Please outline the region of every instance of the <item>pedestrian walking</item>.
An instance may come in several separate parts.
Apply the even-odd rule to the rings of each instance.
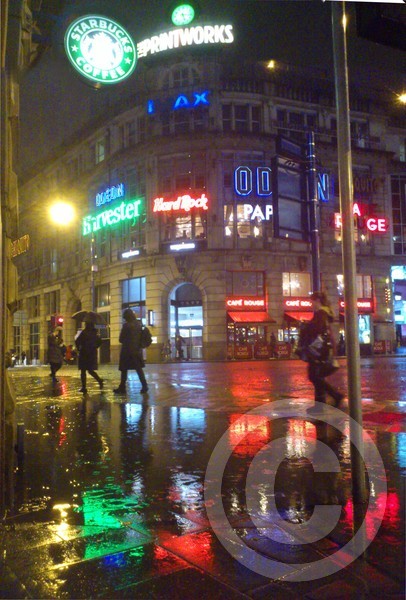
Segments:
[[[53,382],[57,382],[56,374],[58,370],[62,367],[64,355],[63,354],[63,348],[64,348],[62,336],[62,327],[58,326],[48,336],[48,361],[51,370],[50,375],[52,378]]]
[[[183,360],[184,356],[183,343],[184,345],[185,341],[183,337],[178,334],[175,338],[176,358],[179,360]]]
[[[79,353],[78,362],[78,368],[80,371],[81,382],[82,386],[80,390],[83,394],[87,393],[86,381],[88,372],[99,384],[100,389],[103,389],[104,385],[103,379],[97,374],[98,365],[97,350],[100,346],[102,341],[96,329],[94,322],[89,320],[85,322],[85,327],[76,339],[75,343]]]
[[[314,313],[312,320],[307,325],[301,334],[302,338],[300,345],[307,355],[308,365],[308,377],[314,386],[315,396],[315,402],[326,403],[327,395],[332,397],[336,407],[340,407],[344,396],[326,380],[326,362],[327,356],[314,357],[308,349],[311,343],[319,336],[323,339],[332,347],[332,351],[335,351],[335,343],[331,328],[331,324],[334,318],[333,312],[328,301],[325,293],[317,291],[313,293],[311,297],[313,301]],[[308,409],[309,413],[318,413],[320,408],[316,405]]]
[[[141,393],[145,393],[149,390],[143,369],[145,365],[143,357],[141,339],[142,325],[130,308],[126,308],[123,313],[124,323],[119,336],[119,342],[122,344],[120,353],[119,364],[119,369],[121,372],[121,378],[119,387],[113,391],[117,394],[125,394],[128,370],[135,370],[142,385]]]

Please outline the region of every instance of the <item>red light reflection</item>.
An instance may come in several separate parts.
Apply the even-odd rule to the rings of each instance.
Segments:
[[[234,448],[234,454],[241,456],[254,456],[264,445],[270,441],[270,436],[271,430],[269,418],[259,415],[241,414],[235,414],[230,416],[229,436],[230,446]]]

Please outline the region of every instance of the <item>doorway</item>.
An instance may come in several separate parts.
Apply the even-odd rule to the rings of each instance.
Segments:
[[[203,328],[203,320],[202,297],[200,291],[194,284],[188,283],[183,283],[176,287],[170,295],[170,328],[170,337],[172,346],[175,350],[174,358],[178,360],[201,360],[203,357],[203,344],[202,340]],[[176,345],[176,338],[180,336],[181,344]]]

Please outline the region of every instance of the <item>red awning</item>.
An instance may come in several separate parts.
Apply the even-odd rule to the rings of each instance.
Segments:
[[[228,312],[229,317],[236,323],[275,323],[276,321],[270,317],[268,313],[264,311],[250,311],[252,312],[245,311],[233,312]]]
[[[313,312],[286,312],[284,313],[285,317],[288,317],[288,320],[301,321],[308,321],[312,319],[313,317]]]

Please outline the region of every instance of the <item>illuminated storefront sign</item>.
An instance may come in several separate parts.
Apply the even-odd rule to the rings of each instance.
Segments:
[[[259,309],[263,310],[265,306],[265,298],[255,298],[239,297],[237,298],[232,298],[226,299],[226,307],[229,309],[233,308],[237,309],[246,308],[250,310]]]
[[[293,298],[285,299],[283,302],[285,310],[291,310],[295,309],[306,310],[313,310],[313,305],[312,300],[305,298],[298,298],[297,297]]]
[[[253,178],[254,178],[252,169],[246,166],[240,166],[234,170],[234,179],[235,191],[238,195],[247,196],[251,194],[253,190]],[[260,196],[268,196],[272,194],[272,185],[271,174],[272,172],[270,167],[257,167],[255,171],[256,179],[256,193]]]
[[[86,78],[100,84],[114,84],[126,79],[135,69],[137,59],[135,45],[127,31],[116,22],[106,17],[97,15],[88,15],[77,19],[68,28],[65,35],[65,50],[69,60],[75,69]]]
[[[366,313],[373,312],[374,307],[372,299],[359,298],[358,300],[357,298],[357,308],[359,312],[368,312]],[[339,306],[341,311],[343,311],[345,307],[345,302],[341,299],[339,302]]]
[[[175,251],[190,250],[195,249],[196,246],[195,243],[191,242],[189,243],[185,243],[171,244],[169,247],[171,251]]]
[[[208,210],[208,199],[203,192],[200,197],[194,198],[188,194],[180,196],[175,200],[166,200],[162,197],[156,198],[154,200],[153,212],[164,212],[177,211],[190,212],[193,208]]]
[[[140,216],[141,200],[137,199],[129,202],[123,202],[115,208],[104,211],[96,215],[89,215],[83,218],[82,225],[82,233],[84,236],[104,228],[112,226],[127,220],[132,220]]]
[[[133,249],[122,253],[121,256],[121,258],[125,259],[140,255],[140,250],[138,249]]]
[[[159,111],[166,110],[178,110],[184,108],[189,109],[193,109],[197,107],[210,106],[210,103],[207,96],[210,92],[206,90],[201,92],[195,92],[189,95],[181,94],[176,97],[169,98],[163,101],[161,100],[153,100],[151,99],[147,101],[147,110],[148,114],[154,114]]]
[[[112,186],[103,191],[104,192],[97,193],[95,200],[95,204],[97,207],[110,202],[119,198],[124,197],[125,191],[124,185],[125,184],[121,183],[115,186]]]
[[[174,49],[197,45],[224,44],[229,44],[234,41],[233,26],[230,24],[213,25],[195,26],[188,28],[181,28],[175,29],[153,36],[142,41],[137,44],[137,53],[138,59],[161,52]]]
[[[273,214],[273,205],[266,205],[263,207],[258,204],[254,206],[248,204],[244,204],[244,220],[254,220],[258,218],[261,220],[270,220]]]
[[[30,238],[29,234],[27,234],[22,236],[16,240],[10,243],[11,251],[11,257],[13,258],[28,251],[30,246]]]
[[[389,226],[388,220],[384,217],[369,216],[363,214],[364,210],[361,210],[361,206],[357,203],[353,203],[353,213],[356,220],[356,224],[358,229],[366,228],[373,233],[387,233]],[[336,229],[340,229],[342,226],[342,218],[341,213],[334,213],[334,225]]]

